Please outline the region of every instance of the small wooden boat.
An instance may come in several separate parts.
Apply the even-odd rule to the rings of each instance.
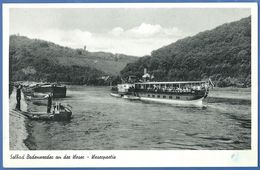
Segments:
[[[46,96],[46,94],[42,93],[34,93],[31,95],[25,95],[25,99],[28,101],[32,102],[33,104],[38,105],[47,106],[47,99],[45,98]]]
[[[110,95],[114,97],[120,97],[121,99],[122,95],[117,93],[112,93],[111,91]]]
[[[41,112],[21,112],[21,113],[29,118],[29,119],[34,120],[38,120],[55,121],[66,121],[70,120],[72,116],[72,112],[68,107],[61,105],[59,105],[57,109],[57,106],[51,113]]]

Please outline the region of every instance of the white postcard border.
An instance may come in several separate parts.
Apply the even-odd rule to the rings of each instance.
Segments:
[[[20,4],[3,4],[3,82],[3,165],[5,167],[10,167],[14,168],[19,167],[256,167],[258,164],[258,83],[258,12],[257,3],[137,3],[100,3],[68,4],[70,3],[62,4],[58,3],[52,4],[43,3],[29,4],[24,3]],[[9,150],[9,96],[8,92],[9,72],[9,10],[12,8],[251,8],[251,26],[252,30],[251,59],[252,78],[251,107],[252,124],[251,129],[251,150],[201,150],[197,151],[185,150],[101,150],[93,150],[81,151],[77,150],[57,151],[13,151]],[[59,156],[70,155],[84,155],[85,159],[54,160],[26,159],[22,160],[14,159],[10,159],[11,154],[27,155],[27,154],[40,156],[45,155]],[[116,156],[116,159],[101,160],[91,159],[93,154],[107,156],[112,155]]]

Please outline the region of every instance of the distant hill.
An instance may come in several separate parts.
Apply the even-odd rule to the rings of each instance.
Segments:
[[[53,43],[37,39],[30,39],[26,37],[22,36],[10,35],[10,48],[9,52],[10,64],[10,77],[12,81],[21,80],[54,81],[59,81],[80,82],[84,83],[88,82],[92,82],[99,77],[103,75],[117,76],[122,69],[129,63],[136,61],[137,57],[120,54],[116,54],[101,52],[91,52],[81,49],[73,49],[66,47],[61,46]]]
[[[238,21],[222,25],[212,30],[202,32],[192,37],[188,37],[166,46],[152,52],[151,56],[145,56],[133,63],[128,64],[121,72],[122,76],[126,77],[130,75],[134,75],[141,78],[144,68],[147,68],[149,73],[155,76],[154,81],[177,81],[200,80],[210,78],[215,82],[217,86],[223,87],[230,86],[237,86],[246,87],[251,86],[251,16]]]

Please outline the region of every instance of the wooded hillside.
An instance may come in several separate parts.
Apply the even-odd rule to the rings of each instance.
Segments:
[[[67,47],[63,47],[53,43],[41,40],[35,39],[30,39],[24,36],[20,36],[12,35],[10,38],[10,47],[9,51],[10,65],[10,80],[13,81],[21,80],[44,81],[51,81],[49,82],[57,81],[70,82],[78,84],[98,84],[98,80],[101,76],[108,75],[116,77],[123,68],[129,63],[133,62],[137,60],[137,58],[133,56],[129,56],[121,54],[116,55],[111,53],[99,52],[90,52],[86,50],[82,49],[72,49]]]
[[[129,63],[121,72],[123,77],[127,77],[131,75],[134,75],[140,78],[143,74],[143,69],[147,68],[149,73],[155,76],[154,81],[177,81],[200,80],[210,78],[214,81],[217,86],[221,87],[232,86],[247,87],[251,86],[251,16],[238,21],[222,25],[212,30],[202,32],[192,37],[188,37],[166,46],[152,52],[151,56],[145,56],[133,63]]]

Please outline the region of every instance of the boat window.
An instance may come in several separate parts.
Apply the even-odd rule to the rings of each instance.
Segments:
[[[155,95],[152,95],[152,97],[155,97]]]
[[[176,99],[180,99],[180,96],[176,96]]]
[[[157,98],[160,98],[160,95],[157,95]]]
[[[166,98],[166,96],[163,96],[163,98]]]
[[[150,94],[148,94],[148,97],[150,97]]]
[[[169,99],[172,99],[172,96],[169,96]]]

